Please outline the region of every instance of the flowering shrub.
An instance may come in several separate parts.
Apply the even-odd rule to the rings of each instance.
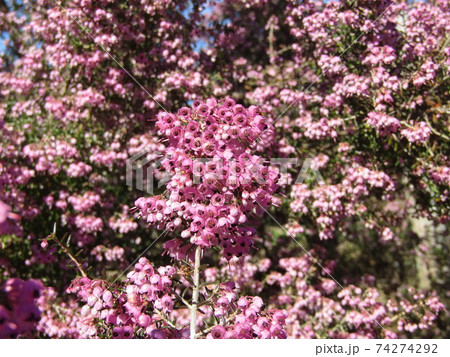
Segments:
[[[400,334],[414,333],[417,329],[426,330],[432,327],[440,311],[445,309],[435,296],[427,296],[423,293],[410,288],[405,293],[385,302],[380,301],[380,292],[374,287],[369,276],[361,284],[370,286],[363,290],[357,286],[351,284],[343,287],[330,278],[330,274],[335,271],[329,268],[319,274],[312,269],[314,264],[310,255],[297,258],[284,258],[279,261],[279,266],[285,270],[284,274],[274,272],[267,276],[267,284],[272,285],[278,285],[281,289],[281,293],[273,303],[279,305],[285,306],[289,313],[288,322],[291,322],[289,334],[296,338],[397,338],[397,333],[391,331],[392,327]],[[313,285],[308,285],[309,278],[317,282]]]
[[[450,168],[448,87],[450,6],[446,0],[411,2],[352,0],[326,1],[259,0],[137,1],[44,0],[26,1],[0,1],[0,241],[0,337],[71,338],[344,338],[445,337],[448,320],[448,240]]]

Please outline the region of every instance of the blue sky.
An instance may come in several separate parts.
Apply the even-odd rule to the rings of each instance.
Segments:
[[[0,54],[3,54],[5,49],[5,47],[3,42],[4,40],[9,38],[9,36],[7,32],[2,32],[0,35]]]

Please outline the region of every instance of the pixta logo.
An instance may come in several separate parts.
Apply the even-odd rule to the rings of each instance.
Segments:
[[[155,189],[163,186],[170,181],[170,174],[161,169],[161,162],[163,157],[163,153],[151,150],[146,148],[137,152],[126,161],[126,185],[153,195]],[[216,180],[221,182],[225,180],[228,184],[233,185],[232,180],[238,176],[237,170],[239,166],[236,161],[232,159],[228,160],[213,158],[192,158],[189,164],[189,174],[193,184],[199,184],[202,182],[210,182]],[[325,183],[317,164],[313,158],[307,158],[303,161],[297,158],[273,158],[269,160],[270,166],[278,167],[279,172],[282,176],[288,174],[290,169],[294,169],[298,174],[294,181],[295,184],[300,184],[307,180],[314,179],[320,186]],[[247,167],[249,174],[248,179],[249,183],[255,180],[261,183],[265,181],[259,170],[267,161],[262,160]],[[215,174],[204,175],[204,169],[209,163],[213,163],[215,168]],[[241,182],[246,180],[241,177]],[[226,175],[222,174],[226,171]]]
[[[132,187],[138,190],[153,194],[156,187],[161,187],[169,181],[169,175],[159,171],[163,154],[157,151],[153,151],[148,148],[139,151],[126,160],[126,182],[127,186]],[[155,177],[157,181],[155,186]]]

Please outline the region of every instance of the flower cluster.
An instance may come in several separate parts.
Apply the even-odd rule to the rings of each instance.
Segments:
[[[392,133],[396,133],[400,126],[400,122],[395,118],[382,113],[372,112],[368,114],[366,121],[372,127],[376,128],[377,132],[382,136],[388,135]]]
[[[247,254],[252,246],[255,229],[245,226],[251,214],[260,214],[272,203],[273,195],[277,188],[278,171],[266,165],[261,156],[253,155],[252,144],[265,131],[270,129],[270,120],[262,116],[260,110],[254,106],[246,108],[229,99],[220,104],[215,99],[209,99],[205,102],[194,101],[192,108],[184,107],[178,110],[177,114],[163,113],[159,115],[155,126],[162,137],[167,138],[169,144],[161,163],[164,170],[170,174],[170,178],[166,185],[168,198],[161,196],[141,198],[135,202],[142,218],[159,229],[180,233],[181,238],[166,243],[165,248],[174,256],[180,256],[180,252],[186,251],[186,243],[204,247],[221,246],[227,259]]]
[[[2,301],[0,301],[0,338],[16,338],[20,336],[26,336],[35,329],[37,323],[40,321],[41,313],[37,305],[37,299],[39,298],[44,287],[41,281],[32,279],[24,281],[17,278],[11,278],[0,286],[0,292],[2,296]]]
[[[292,199],[289,204],[291,210],[294,214],[294,216],[311,214],[317,225],[320,239],[328,239],[333,238],[336,229],[340,222],[349,217],[355,216],[364,217],[367,209],[364,203],[364,198],[370,195],[371,192],[382,189],[384,193],[384,197],[388,198],[390,193],[395,189],[396,183],[384,172],[369,169],[355,163],[345,171],[345,175],[341,183],[336,185],[320,185],[310,190],[306,184],[298,184],[292,186],[291,195]],[[305,232],[302,227],[298,228],[299,223],[294,221],[291,223],[297,227],[293,232],[294,238],[297,234]],[[289,229],[293,229],[293,225],[288,225]]]
[[[97,319],[102,321],[110,331],[112,338],[133,338],[140,328],[147,337],[155,334],[155,322],[160,320],[158,313],[167,314],[173,310],[174,298],[172,287],[172,278],[176,272],[175,268],[171,266],[161,267],[155,270],[152,264],[146,258],[141,258],[128,275],[123,287],[115,285],[109,285],[101,280],[94,280],[84,277],[74,281],[68,291],[70,293],[76,293],[85,304],[80,311],[82,315],[91,320]],[[97,334],[95,328],[92,333]]]
[[[285,313],[280,310],[266,311],[262,310],[264,303],[260,297],[247,297],[243,296],[234,304],[238,307],[233,313],[233,318],[228,320],[229,326],[218,325],[213,327],[207,337],[214,339],[248,339],[257,338],[261,339],[280,338],[286,338],[286,333],[284,329],[286,318]],[[216,305],[223,310],[229,308],[232,302],[226,297],[221,297],[216,301]]]
[[[141,258],[123,283],[108,284],[101,280],[92,280],[86,277],[75,280],[68,290],[69,293],[76,293],[85,304],[81,310],[81,316],[70,317],[71,324],[58,322],[58,318],[49,311],[48,303],[55,294],[48,290],[46,299],[47,305],[43,302],[45,320],[42,330],[49,334],[54,330],[65,336],[94,337],[105,330],[110,338],[189,338],[189,333],[183,326],[185,309],[174,310],[175,303],[181,303],[178,291],[186,286],[177,284],[175,276],[181,273],[173,266],[160,267],[156,270],[146,258]],[[200,333],[208,338],[286,338],[285,327],[286,314],[282,311],[276,309],[264,310],[261,297],[239,297],[233,283],[219,284],[214,293],[202,291],[204,298],[211,301],[211,305],[204,305],[198,323],[205,329]],[[216,319],[224,319],[221,325],[206,326]],[[74,336],[74,327],[80,332]],[[66,310],[70,312],[70,305]]]
[[[315,272],[312,256],[317,254],[312,250],[309,255],[298,258],[286,258],[279,261],[280,268],[284,269],[284,273],[271,273],[267,278],[267,283],[271,285],[278,285],[282,291],[272,303],[277,306],[282,305],[288,312],[287,323],[289,336],[296,338],[397,338],[412,333],[418,329],[426,330],[431,329],[439,314],[444,310],[444,306],[435,295],[427,295],[412,288],[408,288],[407,293],[400,295],[394,299],[389,299],[384,303],[380,298],[380,293],[374,286],[363,289],[354,285],[340,286],[330,276],[333,272],[332,264],[323,262],[326,267],[320,272]],[[315,286],[309,285],[307,281],[313,278],[317,279]],[[370,284],[374,280],[367,277],[366,282]]]
[[[14,226],[14,221],[17,221],[20,217],[20,216],[16,214],[11,212],[11,208],[7,205],[4,202],[0,201],[0,234],[18,233],[18,229],[15,224]]]
[[[431,130],[429,126],[426,122],[420,122],[415,125],[409,128],[406,128],[402,130],[401,131],[402,136],[404,136],[409,142],[414,143],[425,143],[428,141],[431,134]]]

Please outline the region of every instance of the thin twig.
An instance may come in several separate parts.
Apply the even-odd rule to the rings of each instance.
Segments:
[[[225,319],[225,323],[227,323],[231,321],[235,318],[239,311],[237,308],[234,312]],[[204,329],[201,333],[201,335],[204,335],[210,332],[215,326],[216,325],[214,325]]]
[[[425,112],[424,117],[424,118],[431,131],[436,135],[443,138],[444,139],[448,141],[450,141],[450,138],[444,134],[440,133],[434,129],[429,121],[427,114]]]
[[[176,326],[169,320],[165,317],[161,311],[157,310],[155,310],[160,318],[165,322],[171,327],[175,329],[176,329]]]
[[[56,232],[54,232],[51,237],[57,244],[61,249],[75,264],[77,268],[83,277],[87,277],[87,275],[84,270],[83,271],[82,265],[71,253],[69,249],[56,237]]]
[[[188,303],[182,296],[175,292],[173,293],[175,294],[177,298],[181,300],[185,306],[186,306],[190,309],[191,308],[191,304]]]

